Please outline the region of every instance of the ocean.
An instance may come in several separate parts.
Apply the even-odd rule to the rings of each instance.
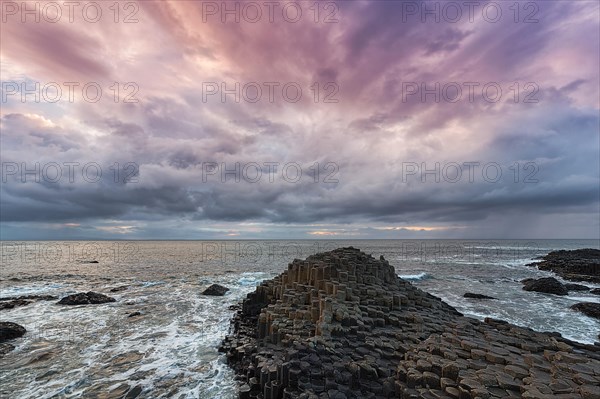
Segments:
[[[398,275],[450,304],[466,315],[476,318],[492,317],[541,331],[558,331],[566,338],[587,343],[595,342],[600,331],[600,322],[569,309],[570,305],[581,301],[600,302],[600,297],[579,291],[563,297],[523,291],[520,279],[553,275],[525,265],[537,257],[557,249],[600,248],[599,240],[281,240],[257,241],[81,241],[1,242],[0,296],[53,295],[60,297],[77,292],[94,291],[115,297],[115,303],[72,307],[57,305],[55,301],[40,301],[0,312],[0,320],[19,323],[29,331],[24,336],[11,342],[17,348],[0,360],[0,397],[8,398],[120,397],[134,386],[142,393],[137,397],[160,398],[236,398],[234,375],[217,349],[229,329],[229,321],[234,311],[229,309],[260,283],[284,271],[293,259],[340,247],[354,246],[377,258],[382,255],[395,267]],[[231,290],[223,297],[202,296],[200,292],[214,282],[226,286]],[[497,300],[478,300],[462,298],[465,291],[488,295]],[[109,290],[127,285],[114,293]],[[140,316],[127,317],[138,311]]]

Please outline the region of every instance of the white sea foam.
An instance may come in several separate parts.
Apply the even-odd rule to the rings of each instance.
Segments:
[[[432,278],[434,277],[430,274],[426,272],[420,272],[422,273],[414,274],[398,275],[398,277],[402,278],[402,279],[415,281],[416,280],[423,280]]]

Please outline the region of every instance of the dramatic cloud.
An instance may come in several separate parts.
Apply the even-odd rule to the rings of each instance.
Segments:
[[[109,3],[82,2],[71,11],[63,4],[60,16],[38,1],[26,4],[39,15],[23,13],[24,2],[2,1],[1,47],[2,99],[0,115],[2,172],[1,239],[135,238],[600,238],[600,5],[596,2],[479,2],[473,9],[461,2],[375,2],[359,1],[279,3],[178,1]]]

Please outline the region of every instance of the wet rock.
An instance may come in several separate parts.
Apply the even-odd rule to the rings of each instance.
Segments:
[[[73,305],[96,304],[100,304],[112,302],[116,301],[114,298],[95,292],[90,291],[86,293],[78,293],[66,296],[59,301],[58,304],[67,305]]]
[[[515,326],[505,321],[488,318],[483,322],[463,316],[449,305],[398,277],[393,266],[383,259],[377,260],[354,248],[341,248],[336,250],[310,256],[304,260],[295,259],[282,274],[259,285],[241,304],[231,323],[232,330],[219,347],[236,373],[240,386],[239,397],[244,399],[299,398],[307,399],[336,398],[438,398],[445,397],[470,398],[520,397],[541,398],[583,398],[573,383],[588,387],[600,374],[600,347],[569,341],[556,334],[547,334]],[[593,390],[585,388],[585,396],[593,395]]]
[[[571,306],[570,308],[577,311],[581,312],[587,316],[598,319],[600,319],[600,303],[586,302],[578,303]]]
[[[138,385],[129,390],[124,398],[127,399],[132,399],[136,398],[140,395],[142,391],[142,387]]]
[[[528,291],[533,291],[537,292],[553,294],[558,295],[567,295],[568,291],[563,284],[556,279],[552,277],[545,277],[547,278],[534,279],[530,279],[524,280],[524,285],[523,290]]]
[[[600,250],[596,249],[580,249],[571,251],[563,250],[550,252],[547,256],[542,257],[542,261],[529,264],[531,266],[536,266],[539,270],[552,271],[566,280],[577,281],[586,281],[596,283],[600,283]]]
[[[564,284],[565,288],[569,291],[589,291],[590,289],[590,287],[580,284],[570,283],[566,283],[568,284]]]
[[[16,348],[12,345],[4,342],[5,343],[0,343],[0,358],[15,349]]]
[[[596,295],[600,295],[600,288],[597,288],[590,290],[590,293]]]
[[[496,299],[496,298],[481,294],[467,292],[462,296],[466,298],[477,299]]]
[[[16,300],[0,302],[0,310],[9,309],[20,306],[25,306],[31,303],[31,302],[26,300],[20,299],[16,299]]]
[[[100,262],[96,260],[80,260],[77,262],[84,264],[97,264]]]
[[[21,295],[23,296],[13,297],[4,297],[0,298],[0,301],[24,300],[54,300],[58,299],[58,297],[50,295]]]
[[[0,322],[0,343],[23,336],[26,332],[26,329],[22,326],[18,324],[11,322]]]
[[[214,284],[205,289],[202,293],[202,295],[217,296],[223,296],[229,290],[228,288],[218,284]]]
[[[122,291],[127,290],[129,286],[127,285],[123,285],[121,286],[115,287],[111,289],[110,288],[110,292],[118,292]]]
[[[141,316],[141,312],[137,311],[135,312],[133,312],[128,315],[129,318],[139,316]]]

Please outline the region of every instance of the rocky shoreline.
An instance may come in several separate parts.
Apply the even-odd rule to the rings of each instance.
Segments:
[[[418,289],[396,275],[394,268],[382,257],[378,260],[351,247],[310,256],[305,260],[294,260],[281,275],[263,283],[246,298],[232,321],[232,330],[221,346],[240,381],[239,398],[276,399],[282,398],[323,399],[366,398],[600,398],[600,344],[586,345],[566,340],[556,333],[542,333],[489,318],[483,322],[466,317],[439,299]]]
[[[539,259],[542,261],[528,264],[528,266],[535,266],[540,270],[551,271],[555,273],[566,280],[583,282],[581,281],[600,284],[600,250],[587,248],[589,249],[565,250],[553,251]]]

